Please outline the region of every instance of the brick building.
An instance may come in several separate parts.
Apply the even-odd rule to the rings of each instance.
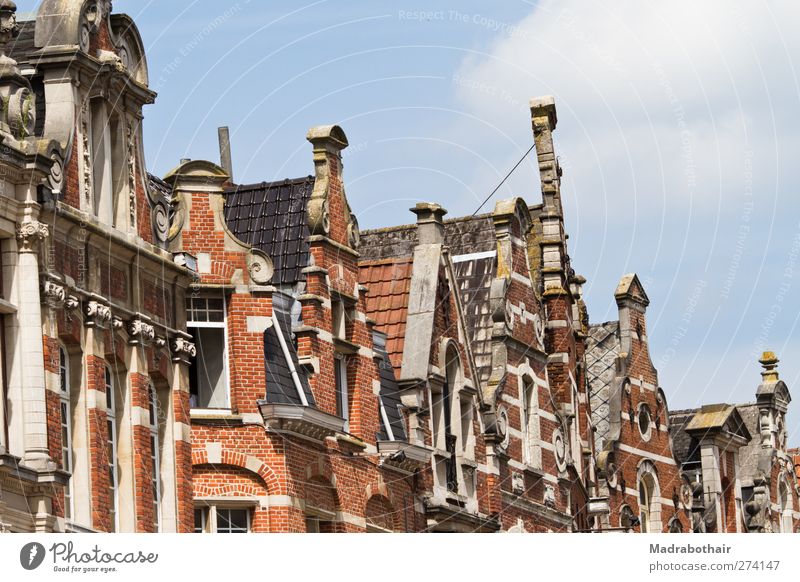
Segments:
[[[759,361],[763,367],[762,382],[757,389],[755,403],[733,405],[723,404],[708,405],[696,410],[677,411],[671,414],[671,428],[675,444],[675,457],[694,493],[693,515],[695,531],[720,532],[771,532],[792,533],[800,530],[800,489],[796,476],[796,460],[788,449],[785,417],[791,398],[788,388],[780,378],[777,370],[778,360],[773,352],[765,352]]]
[[[2,413],[0,522],[11,531],[184,531],[191,527],[192,514],[188,404],[188,362],[194,350],[184,332],[183,296],[193,276],[167,252],[169,205],[161,190],[153,188],[145,170],[142,143],[142,109],[156,97],[148,88],[145,54],[135,25],[126,15],[111,15],[108,1],[48,0],[41,3],[35,20],[15,24],[13,2],[1,2],[4,55],[0,60],[0,90],[9,102],[2,121],[2,241],[3,385]]]
[[[796,531],[800,488],[783,428],[791,396],[777,373],[775,355],[765,354],[763,379],[753,404],[670,412],[649,353],[645,291],[635,274],[624,277],[616,291],[619,320],[591,326],[583,296],[584,278],[575,272],[568,252],[559,166],[553,136],[558,120],[552,96],[531,101],[531,120],[540,178],[527,195],[498,202],[490,213],[452,218],[434,201],[415,205],[410,223],[363,232],[347,199],[341,156],[349,141],[340,126],[321,126],[310,129],[309,177],[246,185],[235,183],[227,135],[223,135],[220,163],[186,160],[160,180],[145,170],[142,142],[143,108],[153,102],[142,41],[130,17],[112,13],[109,0],[43,0],[35,20],[16,23],[14,3],[0,0],[0,136],[1,366],[3,396],[0,401],[0,531],[241,532],[357,532]]]

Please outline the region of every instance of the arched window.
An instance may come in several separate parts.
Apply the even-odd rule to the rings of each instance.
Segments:
[[[781,515],[780,516],[780,533],[792,533],[792,527],[793,523],[792,514],[792,498],[790,490],[785,481],[781,481],[779,485],[779,503]]]
[[[118,443],[117,402],[114,379],[110,368],[106,366],[104,371],[105,375],[104,379],[106,398],[107,440],[107,460],[108,470],[110,527],[112,531],[118,531],[118,477],[117,473],[118,467]]]
[[[64,346],[59,345],[59,384],[60,406],[61,445],[62,469],[69,473],[73,472],[72,414],[69,360],[68,354]],[[73,480],[71,477],[64,491],[64,512],[66,520],[71,520],[74,514],[73,507]]]
[[[653,489],[650,485],[649,480],[645,477],[640,480],[639,485],[639,516],[642,533],[650,533],[651,509]]]
[[[540,425],[538,410],[538,399],[537,386],[528,375],[522,378],[522,406],[521,425],[523,437],[523,461],[525,464],[535,468],[541,468]]]
[[[160,481],[160,454],[161,448],[159,434],[159,406],[157,394],[155,388],[151,382],[148,389],[149,411],[149,424],[150,444],[151,466],[151,479],[154,519],[153,527],[156,532],[161,531],[161,501],[162,495]]]

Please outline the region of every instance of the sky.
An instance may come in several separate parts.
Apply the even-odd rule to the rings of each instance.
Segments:
[[[231,127],[235,181],[244,184],[312,174],[311,149],[304,136],[312,125],[340,123],[351,142],[344,159],[347,195],[363,230],[414,221],[408,209],[420,201],[437,201],[454,216],[471,214],[532,144],[529,98],[541,95],[555,95],[559,121],[554,140],[564,173],[562,189],[570,253],[575,269],[587,278],[586,298],[592,323],[616,319],[613,292],[622,274],[637,272],[651,299],[648,322],[651,353],[672,410],[708,403],[752,401],[760,379],[758,357],[763,349],[773,349],[781,359],[780,373],[800,402],[800,197],[800,85],[796,68],[800,55],[800,36],[790,27],[800,20],[800,3],[789,0],[674,0],[670,2],[545,0],[462,1],[299,1],[115,0],[114,9],[134,16],[146,44],[151,86],[160,96],[144,113],[148,170],[162,176],[184,158],[218,160],[217,126]],[[520,195],[533,204],[542,198],[532,155],[483,209],[490,211],[496,200]],[[800,414],[790,414],[790,443],[800,445]],[[21,13],[35,9],[36,1],[16,1]]]

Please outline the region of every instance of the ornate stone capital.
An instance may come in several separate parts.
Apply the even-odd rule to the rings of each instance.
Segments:
[[[139,316],[129,322],[128,323],[127,329],[129,336],[129,345],[149,345],[155,338],[155,328],[142,317]]]
[[[196,346],[191,340],[190,336],[179,335],[172,339],[171,344],[172,358],[173,362],[189,365],[192,359],[196,358],[197,353]]]
[[[67,295],[65,287],[55,282],[49,280],[45,280],[43,286],[42,299],[45,304],[54,309],[59,309],[65,306]]]
[[[85,323],[86,327],[95,327],[101,329],[107,329],[112,320],[112,314],[109,307],[97,301],[92,300],[87,302],[84,307]]]
[[[19,252],[37,252],[39,244],[45,240],[49,235],[49,228],[43,223],[36,221],[27,221],[18,226],[16,235],[21,247]]]

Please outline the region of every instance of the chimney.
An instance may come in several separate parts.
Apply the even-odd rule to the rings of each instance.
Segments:
[[[232,162],[230,138],[229,128],[225,126],[218,129],[218,135],[220,155],[220,165],[230,177],[230,180],[233,184],[234,180]]]
[[[554,96],[545,96],[532,99],[530,104],[534,136],[545,208],[561,215],[560,194],[560,171],[554,150],[553,135],[557,125],[557,117]]]
[[[447,210],[437,204],[431,203],[418,203],[415,207],[409,210],[417,215],[418,244],[442,244],[444,241],[444,228],[443,217],[447,214]]]

